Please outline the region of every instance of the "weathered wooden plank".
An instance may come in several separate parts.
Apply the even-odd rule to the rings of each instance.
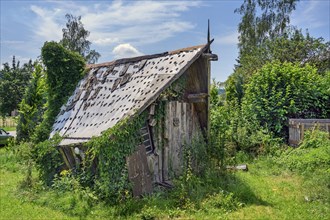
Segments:
[[[152,192],[152,182],[146,155],[145,147],[144,145],[140,145],[137,149],[137,151],[127,158],[128,171],[129,179],[132,183],[133,187],[133,196],[135,197],[139,196],[143,194],[150,193]]]
[[[188,94],[187,96],[188,102],[193,103],[198,103],[203,102],[201,103],[206,103],[207,101],[208,94],[206,93],[199,93],[195,94]]]
[[[307,123],[330,123],[330,119],[289,119],[289,124],[293,124],[302,123],[306,124]]]
[[[69,162],[67,157],[64,152],[62,148],[59,148],[60,154],[61,152],[62,157],[64,160],[65,164],[67,167],[68,168],[72,168],[73,166],[71,165],[74,165],[69,163],[71,162]]]
[[[182,136],[181,138],[185,144],[186,141],[187,142],[188,142],[187,129],[186,112],[187,114],[187,103],[182,103],[181,121],[182,132]]]

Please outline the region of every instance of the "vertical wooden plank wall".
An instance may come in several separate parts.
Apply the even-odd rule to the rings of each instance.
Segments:
[[[166,182],[172,176],[176,176],[181,174],[183,162],[183,146],[190,143],[194,136],[200,134],[200,128],[197,115],[194,108],[194,105],[190,103],[176,101],[172,101],[167,103],[165,109],[166,109],[165,122],[165,139],[163,161],[163,177]]]
[[[132,155],[127,158],[128,172],[129,179],[133,185],[133,196],[137,197],[143,194],[152,192],[152,177],[150,173],[147,161],[146,150],[144,145],[140,145],[137,150]]]

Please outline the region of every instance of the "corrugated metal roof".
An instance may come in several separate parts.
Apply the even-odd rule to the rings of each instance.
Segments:
[[[54,124],[51,134],[52,137],[56,132],[65,137],[60,145],[74,144],[88,141],[88,139],[94,136],[99,136],[104,131],[112,127],[121,120],[136,113],[140,113],[154,101],[160,93],[179,77],[200,55],[205,49],[207,45],[202,45],[194,47],[182,49],[166,53],[119,60],[107,63],[91,65],[88,75],[79,83],[74,93],[69,99],[66,105],[62,106],[61,111]]]

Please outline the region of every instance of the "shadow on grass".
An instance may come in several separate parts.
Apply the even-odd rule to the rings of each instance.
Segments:
[[[244,203],[246,205],[253,205],[271,206],[271,204],[257,197],[253,191],[246,182],[245,182],[238,178],[235,174],[230,173],[226,173],[228,174],[223,175],[221,179],[219,179],[219,187],[226,191],[234,193],[234,195],[238,198],[240,202]]]
[[[203,178],[200,178],[189,183],[187,188],[182,189],[181,182],[177,182],[176,187],[171,190],[159,190],[152,195],[137,199],[132,199],[118,205],[114,206],[115,210],[113,214],[117,217],[129,217],[138,214],[143,218],[147,215],[150,215],[156,218],[165,214],[179,212],[183,210],[188,212],[203,211],[207,211],[208,208],[214,208],[220,210],[224,213],[234,211],[238,209],[242,206],[256,205],[267,206],[272,206],[271,204],[257,197],[253,191],[246,182],[243,181],[234,174],[231,173],[221,174],[214,172]]]

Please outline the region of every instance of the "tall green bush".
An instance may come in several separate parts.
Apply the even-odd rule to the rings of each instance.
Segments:
[[[42,116],[45,110],[46,97],[46,93],[45,74],[41,65],[36,63],[34,72],[32,73],[32,77],[21,102],[19,105],[19,115],[18,122],[16,130],[17,130],[17,140],[20,141],[24,140],[29,141],[32,134],[33,134],[36,127],[42,120]]]
[[[46,67],[46,71],[47,99],[47,109],[43,117],[42,123],[37,127],[36,132],[34,138],[34,142],[38,143],[47,139],[48,139],[51,129],[56,117],[58,114],[62,105],[66,102],[68,98],[73,92],[79,80],[83,77],[84,73],[85,63],[84,59],[76,52],[72,52],[66,49],[58,43],[54,42],[46,42],[42,48],[42,58],[43,62]]]
[[[271,132],[278,137],[287,137],[288,131],[288,118],[325,118],[330,116],[330,98],[329,94],[325,93],[326,89],[323,82],[324,78],[318,74],[316,69],[308,65],[302,67],[298,64],[273,62],[267,64],[260,69],[256,74],[251,77],[251,81],[247,84],[246,91],[243,101],[242,108],[243,114],[247,117],[248,121],[257,121],[259,125]]]
[[[36,164],[36,167],[39,173],[40,178],[46,185],[51,186],[55,177],[61,170],[61,168],[64,163],[60,153],[57,148],[61,140],[61,138],[59,135],[55,135],[54,137],[48,140],[38,143],[32,150],[32,156]]]

